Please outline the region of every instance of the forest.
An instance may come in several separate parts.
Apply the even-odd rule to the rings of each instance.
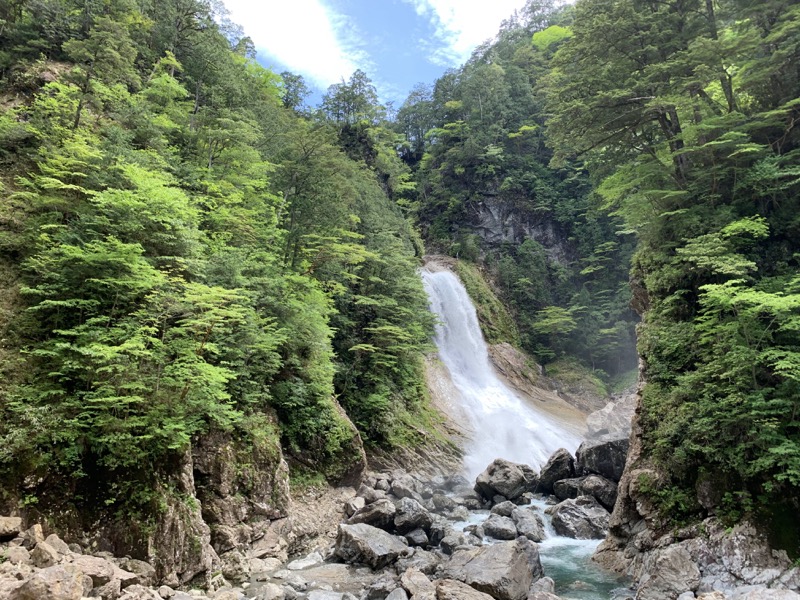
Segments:
[[[604,391],[628,381],[641,358],[643,439],[646,460],[664,476],[648,485],[653,499],[672,524],[688,523],[706,514],[697,490],[712,488],[725,520],[755,517],[770,525],[779,545],[796,545],[800,461],[800,2],[789,0],[581,0],[566,6],[532,0],[459,68],[416,88],[399,108],[381,105],[372,80],[362,70],[328,89],[319,107],[307,106],[308,86],[298,74],[273,72],[258,64],[252,42],[212,0],[4,0],[0,5],[0,486],[9,497],[46,511],[48,490],[68,484],[76,508],[100,505],[117,514],[157,510],[157,484],[198,437],[222,430],[254,444],[278,439],[295,469],[338,481],[348,474],[363,442],[367,450],[416,445],[431,418],[422,366],[434,327],[417,271],[426,252],[457,257],[463,274],[485,277],[512,317],[510,322],[483,322],[489,342],[507,341],[527,352],[553,376],[587,372]]]

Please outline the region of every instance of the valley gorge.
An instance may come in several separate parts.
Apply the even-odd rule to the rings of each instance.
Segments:
[[[399,105],[382,104],[375,84],[361,69],[329,88],[315,108],[301,76],[268,68],[222,4],[200,0],[130,1],[16,0],[0,5],[0,599],[19,600],[245,600],[787,600],[800,597],[800,246],[800,120],[800,4],[789,0],[624,0],[528,1],[461,65],[418,87]]]

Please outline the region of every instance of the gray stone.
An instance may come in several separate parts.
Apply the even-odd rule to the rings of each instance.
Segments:
[[[124,591],[118,600],[160,600],[164,598],[155,592],[139,584],[134,584],[124,590]],[[173,592],[173,596],[168,597],[172,600],[180,600],[178,593]]]
[[[11,593],[9,600],[79,600],[90,593],[92,588],[91,581],[78,569],[71,565],[54,565],[34,573],[32,577]]]
[[[339,526],[334,553],[345,562],[352,563],[362,563],[368,565],[374,569],[379,569],[393,562],[403,554],[408,553],[408,547],[398,538],[380,529],[366,524],[361,523],[352,525],[344,524]]]
[[[405,538],[411,546],[418,546],[423,547],[429,545],[429,539],[427,535],[423,529],[416,529],[404,535]]]
[[[358,489],[357,496],[364,498],[367,505],[372,503],[378,500],[383,500],[387,499],[387,494],[383,492],[362,484]]]
[[[492,596],[479,591],[464,583],[453,579],[441,579],[436,582],[436,596],[437,600],[493,600]]]
[[[404,572],[400,579],[401,584],[406,591],[416,600],[435,600],[436,591],[434,585],[426,575],[417,569],[411,568]]]
[[[541,516],[533,510],[529,509],[516,508],[512,514],[512,519],[516,526],[518,534],[534,542],[541,542],[546,536],[544,529],[544,524]]]
[[[511,540],[516,539],[518,532],[514,521],[509,517],[493,514],[482,524],[483,532],[488,536],[500,540]]]
[[[115,600],[121,595],[121,583],[119,579],[113,579],[103,584],[94,587],[91,593],[93,596],[101,598],[103,600]]]
[[[409,497],[405,497],[398,501],[396,505],[396,514],[394,518],[394,524],[398,533],[404,534],[417,529],[429,530],[432,524],[432,516],[419,502]]]
[[[393,502],[385,498],[383,499],[378,499],[356,512],[347,522],[349,524],[357,524],[362,523],[388,530],[394,525],[394,520],[397,510]]]
[[[323,558],[321,554],[315,551],[303,558],[292,561],[285,567],[290,570],[300,570],[308,568],[323,562]]]
[[[136,559],[123,559],[119,565],[122,569],[136,574],[139,578],[139,584],[143,586],[150,586],[156,584],[156,572],[153,566],[146,562]]]
[[[624,468],[629,447],[629,441],[627,437],[622,439],[607,441],[585,441],[581,444],[576,453],[576,470],[584,474],[598,474],[616,483],[620,481]]]
[[[83,555],[75,558],[72,564],[92,579],[93,587],[100,587],[111,581],[114,577],[114,564],[105,559],[93,556]]]
[[[457,508],[459,504],[456,500],[442,493],[434,493],[432,500],[435,510],[441,513],[447,513]]]
[[[494,500],[497,495],[503,495],[504,499],[513,500],[519,497],[525,492],[534,491],[537,483],[536,473],[527,465],[513,463],[503,459],[496,459],[477,478],[474,489],[484,498],[493,500],[496,505],[499,499]]]
[[[44,541],[48,544],[54,549],[61,555],[68,555],[71,551],[68,545],[55,534],[50,534]]]
[[[538,486],[536,491],[547,494],[553,494],[553,485],[558,481],[574,477],[575,473],[575,461],[571,454],[565,449],[561,448],[552,455],[542,469],[539,478]]]
[[[337,592],[330,590],[316,589],[309,592],[307,596],[308,600],[342,600],[343,595],[341,592]]]
[[[21,531],[22,523],[22,519],[19,517],[0,517],[0,540],[5,540],[12,539],[18,535]]]
[[[760,589],[755,589],[736,591],[730,596],[730,600],[800,600],[800,595],[796,592],[789,590],[767,589],[764,588]]]
[[[23,541],[23,546],[28,549],[31,550],[39,543],[44,541],[45,537],[44,538],[43,530],[40,524],[35,524],[21,534]]]
[[[220,555],[220,566],[223,576],[228,580],[235,582],[241,582],[246,580],[251,576],[250,561],[241,550],[233,550]]]
[[[171,598],[175,595],[175,590],[174,590],[168,586],[161,585],[158,590],[158,594],[162,599],[167,600]]]
[[[679,594],[689,591],[694,591],[700,586],[700,571],[687,550],[682,547],[675,545],[649,552],[644,558],[644,576],[640,579],[636,596],[637,600],[662,600],[666,598],[676,598]]]
[[[403,588],[396,588],[386,596],[386,600],[408,600],[408,596],[406,592]]]
[[[440,543],[440,548],[442,552],[449,555],[454,553],[458,548],[469,545],[465,535],[453,531],[443,538]]]
[[[30,552],[22,546],[16,547],[9,547],[5,552],[4,556],[7,561],[12,564],[24,564],[26,565],[31,563],[31,559]]]
[[[284,600],[286,595],[286,590],[282,587],[272,583],[267,583],[262,586],[259,589],[253,600]]]
[[[529,593],[538,592],[543,592],[552,594],[555,593],[555,583],[553,579],[549,577],[542,577],[533,583],[530,589],[529,588]]]
[[[612,511],[617,497],[617,484],[599,475],[589,475],[583,479],[579,487],[580,490],[583,494],[592,496],[605,508],[609,511]]]
[[[429,576],[434,575],[441,562],[440,555],[431,552],[416,548],[411,556],[407,557],[401,557],[395,564],[396,572],[403,573],[410,568],[414,568],[419,570]]]
[[[359,496],[350,499],[345,503],[344,508],[345,512],[348,517],[352,516],[366,505],[366,502],[364,498]]]
[[[519,538],[512,542],[504,542],[467,550],[458,550],[444,567],[444,577],[461,581],[476,589],[492,596],[497,600],[524,600],[533,581],[543,576],[537,545],[524,538]]]
[[[495,505],[491,508],[491,513],[505,517],[510,517],[513,511],[517,506],[516,504],[510,501],[506,501]]]
[[[30,554],[31,561],[34,566],[38,568],[46,568],[58,564],[61,557],[59,553],[51,546],[42,540],[36,546]]]
[[[560,480],[556,482],[553,487],[553,494],[560,500],[573,499],[581,495],[581,485],[585,478],[583,477]]]
[[[560,535],[577,539],[601,539],[605,537],[608,531],[610,514],[592,497],[588,496],[582,496],[576,499],[568,499],[553,507],[548,508],[547,512],[552,515],[552,524],[555,531]]]

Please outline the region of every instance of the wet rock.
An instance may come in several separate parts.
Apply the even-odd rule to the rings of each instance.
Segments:
[[[58,552],[51,546],[42,540],[36,546],[30,554],[31,561],[36,568],[46,568],[57,564],[61,558]]]
[[[343,524],[339,526],[334,553],[345,562],[352,563],[362,563],[368,565],[374,569],[379,569],[395,561],[400,556],[408,551],[408,547],[398,538],[378,528],[363,523],[351,525]]]
[[[418,529],[429,530],[433,521],[430,513],[417,501],[409,497],[405,497],[398,501],[396,505],[396,514],[394,518],[394,524],[398,533],[403,534]]]
[[[621,479],[627,457],[629,446],[629,441],[627,437],[622,439],[607,441],[585,441],[581,444],[576,453],[576,471],[586,474],[598,474],[616,483]]]
[[[416,600],[435,600],[436,591],[434,585],[426,575],[417,569],[410,568],[401,576],[400,581],[403,588]]]
[[[488,594],[499,600],[524,600],[532,583],[543,575],[537,546],[525,538],[519,538],[512,542],[503,542],[479,548],[464,550],[458,550],[444,567],[444,577],[461,581],[480,591]]]
[[[547,512],[552,515],[553,528],[560,535],[577,539],[603,539],[607,533],[610,515],[592,496],[582,496],[576,499],[568,499],[553,507],[548,508]]]
[[[477,478],[474,489],[485,499],[493,499],[498,495],[503,495],[504,499],[513,500],[528,491],[534,491],[537,483],[537,477],[533,470],[527,465],[513,463],[503,459],[496,459]]]
[[[541,516],[533,510],[516,508],[512,514],[512,519],[515,523],[518,534],[534,542],[541,542],[546,536],[544,529],[544,524]]]
[[[492,596],[479,591],[464,583],[453,579],[441,579],[436,582],[436,600],[493,600]]]
[[[579,488],[583,494],[593,496],[607,511],[612,511],[617,497],[617,484],[599,475],[589,475],[580,483]]]
[[[79,600],[90,593],[92,588],[91,580],[78,569],[71,565],[56,565],[48,567],[37,572],[17,589],[11,592],[8,600]]]
[[[440,544],[443,539],[453,531],[452,526],[448,520],[438,516],[434,516],[430,529],[428,533],[431,545],[436,546]]]
[[[0,517],[0,541],[10,540],[16,537],[21,532],[22,520],[20,517]]]
[[[518,534],[516,526],[514,522],[511,518],[494,514],[489,517],[482,525],[483,530],[486,535],[495,539],[502,540],[515,540]]]
[[[645,558],[645,576],[640,580],[636,596],[637,600],[662,600],[666,598],[674,598],[684,592],[696,590],[700,584],[700,571],[687,550],[679,546],[669,546],[669,547],[652,551]]]
[[[549,494],[553,494],[553,485],[558,481],[575,477],[575,461],[571,454],[565,449],[561,448],[552,455],[542,469],[540,473],[537,491],[542,493]]]
[[[560,500],[574,499],[581,495],[581,485],[584,481],[584,477],[559,480],[553,485],[554,495]]]
[[[349,524],[357,524],[362,523],[388,530],[394,525],[394,521],[397,510],[394,503],[387,499],[383,498],[367,504],[366,506],[355,513],[347,522]]]
[[[514,509],[516,509],[517,505],[510,501],[506,501],[495,505],[492,508],[490,513],[495,514],[505,517],[510,517]]]

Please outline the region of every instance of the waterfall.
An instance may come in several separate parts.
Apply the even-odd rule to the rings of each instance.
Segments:
[[[521,398],[499,378],[489,361],[488,350],[481,333],[475,309],[464,287],[454,274],[445,270],[436,271],[424,270],[422,276],[432,311],[440,321],[436,328],[435,341],[441,359],[448,371],[459,395],[458,403],[467,417],[473,433],[463,462],[467,477],[473,479],[496,457],[540,468],[556,449],[565,448],[574,454],[581,440],[575,428]]]

